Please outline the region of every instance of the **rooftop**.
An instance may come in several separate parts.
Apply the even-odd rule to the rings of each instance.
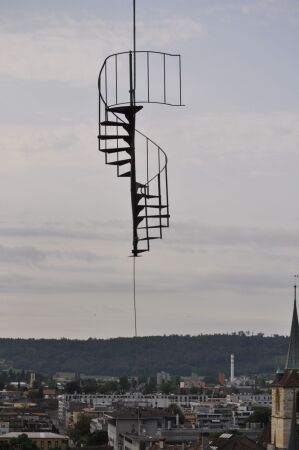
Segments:
[[[274,387],[278,387],[295,388],[299,386],[299,371],[296,369],[285,369],[283,373],[278,373],[275,378],[272,385]]]
[[[171,417],[175,418],[175,415],[165,409],[159,408],[146,409],[144,408],[125,408],[121,409],[111,412],[106,412],[106,416],[113,419],[125,419],[152,418]]]
[[[243,435],[236,435],[224,433],[219,438],[215,439],[209,443],[208,449],[213,450],[252,450],[262,450],[262,447],[250,439]]]
[[[65,435],[62,435],[50,432],[25,432],[27,433],[21,432],[10,432],[0,436],[0,439],[7,439],[16,438],[20,436],[21,435],[26,434],[30,440],[31,439],[69,439],[69,437]]]

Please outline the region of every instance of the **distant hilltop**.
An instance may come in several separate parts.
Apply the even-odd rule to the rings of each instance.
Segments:
[[[15,368],[53,374],[58,371],[71,372],[83,372],[87,374],[98,374],[110,376],[133,375],[144,375],[149,376],[163,370],[173,375],[188,375],[194,371],[202,375],[214,375],[219,372],[223,372],[228,375],[230,368],[230,354],[235,354],[235,375],[261,373],[274,373],[278,367],[283,368],[287,351],[289,338],[277,335],[271,336],[265,336],[261,333],[252,336],[247,331],[230,334],[221,334],[190,336],[175,335],[165,336],[153,336],[133,338],[125,338],[74,340],[64,338],[60,339],[19,339],[0,338],[0,359],[11,361]]]

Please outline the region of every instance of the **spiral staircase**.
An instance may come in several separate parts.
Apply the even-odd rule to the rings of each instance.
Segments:
[[[117,177],[130,179],[133,230],[132,249],[132,256],[137,257],[142,253],[150,250],[150,241],[156,239],[162,239],[163,229],[169,227],[169,207],[166,153],[150,138],[135,128],[136,116],[142,109],[144,103],[156,103],[174,106],[181,106],[181,64],[180,55],[170,55],[163,52],[124,52],[108,56],[103,64],[98,79],[99,95],[99,150],[105,154],[105,163],[116,168]],[[167,58],[176,58],[178,62],[179,95],[177,103],[167,103]],[[150,92],[152,83],[150,75],[152,55],[161,57],[163,90],[161,99],[151,98]],[[141,56],[145,62],[146,84],[145,82],[146,99],[138,101],[136,97],[139,93],[136,89],[136,61]],[[143,170],[139,172],[142,179],[139,179],[138,159],[143,160]],[[122,85],[125,77],[124,72],[128,73],[128,88]],[[141,145],[135,146],[136,134],[137,134]],[[120,89],[125,93],[121,99]]]

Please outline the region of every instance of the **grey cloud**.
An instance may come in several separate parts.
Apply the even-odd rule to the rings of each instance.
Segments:
[[[60,259],[72,259],[87,263],[92,262],[98,261],[103,259],[103,257],[96,254],[97,253],[86,251],[74,251],[60,250],[62,251],[54,250],[42,250],[34,247],[24,246],[13,247],[5,246],[0,245],[0,262],[18,264],[24,264],[28,263],[33,264],[38,264],[47,260],[51,258]]]
[[[97,277],[88,281],[84,278],[79,277],[76,279],[64,277],[63,279],[54,279],[40,275],[35,277],[17,274],[0,276],[0,292],[4,293],[35,294],[41,295],[64,294],[70,294],[74,293],[81,294],[114,294],[123,296],[132,295],[132,279],[124,279],[121,275],[116,279],[114,275],[112,280],[107,277],[107,269],[102,270],[98,268]],[[166,293],[175,293],[179,292],[180,286],[178,285],[174,286],[173,280],[168,280],[162,276],[152,281],[138,280],[137,287],[138,293],[142,294],[149,293],[153,294]]]
[[[10,247],[0,245],[0,262],[9,263],[20,263],[22,264],[31,263],[35,264],[44,261],[47,257],[47,253],[32,247]]]
[[[217,270],[212,274],[199,274],[188,281],[188,289],[194,292],[211,291],[215,290],[216,291],[229,289],[235,292],[251,293],[261,293],[261,291],[278,290],[284,290],[286,286],[285,278],[282,273],[278,274],[260,273],[257,272],[253,273],[247,273],[235,271],[234,273],[230,272],[222,272]]]
[[[85,223],[80,226],[69,224],[70,225],[60,224],[41,224],[37,226],[21,224],[18,226],[12,226],[0,224],[0,236],[7,237],[43,237],[52,238],[71,239],[94,240],[100,241],[104,236],[107,239],[121,239],[123,235],[123,230],[127,223],[119,221],[110,221],[96,222],[96,221],[92,224]]]
[[[0,276],[0,292],[5,293],[34,294],[42,295],[57,294],[83,294],[98,293],[99,295],[112,292],[117,293],[121,293],[130,292],[131,284],[128,282],[119,281],[118,283],[103,281],[91,281],[67,279],[61,280],[58,279],[52,280],[40,276],[36,278],[29,276],[19,275],[4,276]]]
[[[299,246],[299,230],[294,230],[284,229],[232,226],[218,226],[205,224],[193,221],[190,225],[182,222],[173,224],[173,230],[168,238],[168,242],[182,245],[203,246],[252,246],[260,248],[287,247],[293,248]]]

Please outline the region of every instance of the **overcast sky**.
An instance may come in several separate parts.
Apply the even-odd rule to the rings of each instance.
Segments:
[[[171,212],[171,228],[166,230],[163,241],[154,241],[152,251],[137,260],[138,334],[192,334],[245,330],[288,334],[291,320],[293,274],[299,272],[299,210],[298,206],[299,128],[299,4],[296,0],[137,0],[137,48],[182,53],[184,109],[151,105],[138,114],[138,127],[154,139],[168,153]],[[0,336],[85,338],[92,337],[132,336],[134,329],[132,299],[131,216],[128,179],[117,179],[113,169],[104,165],[103,155],[97,151],[97,78],[103,59],[111,53],[131,49],[131,0],[0,0],[0,144],[1,154],[0,177]]]

